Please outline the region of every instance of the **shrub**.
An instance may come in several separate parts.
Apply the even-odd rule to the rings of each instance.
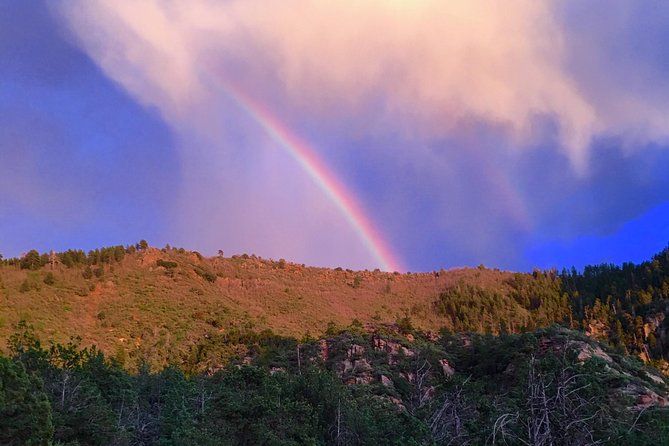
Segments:
[[[198,267],[195,267],[194,270],[199,276],[211,283],[215,282],[217,277],[214,273],[210,272]]]
[[[403,317],[399,317],[396,321],[396,324],[402,333],[409,333],[413,331],[414,327],[411,318],[407,313]]]
[[[55,277],[53,273],[52,272],[48,272],[44,278],[43,281],[46,285],[53,285],[55,282]]]
[[[27,373],[23,364],[12,361],[7,358],[0,357],[0,444],[50,444],[54,431],[51,407],[47,396],[43,389],[43,383],[36,375]]]
[[[21,284],[19,290],[22,294],[31,290],[31,286],[28,280],[26,278]]]
[[[171,261],[167,261],[160,259],[158,259],[155,264],[159,267],[163,267],[167,269],[170,269],[175,268],[179,265],[175,262]]]
[[[40,291],[41,287],[40,285],[39,276],[35,273],[31,273],[21,284],[19,290],[22,293],[28,292],[32,290]]]

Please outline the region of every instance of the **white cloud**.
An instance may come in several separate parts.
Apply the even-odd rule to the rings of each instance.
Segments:
[[[528,0],[495,1],[483,0],[446,1],[440,0],[225,0],[157,1],[76,0],[54,4],[78,43],[105,72],[144,105],[157,108],[184,141],[184,158],[199,156],[199,161],[185,161],[187,176],[198,180],[203,163],[220,166],[219,175],[234,175],[239,165],[227,158],[228,153],[251,146],[236,147],[227,133],[240,122],[220,122],[221,93],[215,87],[217,75],[232,79],[265,103],[281,101],[281,111],[359,123],[356,131],[401,132],[405,140],[437,140],[455,134],[472,121],[492,125],[509,139],[504,146],[522,148],[550,137],[544,123],[554,122],[558,145],[578,175],[587,175],[590,142],[600,136],[616,136],[627,146],[665,139],[669,131],[666,95],[654,96],[652,85],[639,95],[608,75],[618,67],[600,56],[606,44],[605,10],[590,17],[583,42],[573,42],[561,4]],[[315,195],[304,193],[302,206],[317,209]],[[255,203],[249,212],[254,215],[273,206]],[[285,228],[300,222],[300,217],[285,218]],[[263,144],[262,136],[250,135],[249,142]],[[617,8],[614,22],[626,24]],[[189,191],[187,202],[203,188]],[[188,144],[194,134],[199,143]],[[227,202],[237,202],[231,192]],[[405,143],[396,150],[408,150]],[[243,238],[253,237],[242,230]]]
[[[189,1],[181,2],[147,0],[136,2],[92,0],[60,4],[61,12],[85,49],[104,71],[144,103],[158,107],[176,125],[209,96],[206,78],[233,67],[252,80],[278,86],[291,102],[314,111],[338,110],[345,114],[358,113],[367,101],[381,97],[390,116],[403,118],[405,128],[416,134],[433,136],[452,131],[462,119],[480,119],[505,126],[519,143],[529,142],[533,134],[533,118],[544,114],[555,118],[560,128],[560,138],[574,164],[581,167],[585,159],[582,152],[599,125],[595,108],[581,97],[564,69],[561,31],[553,20],[548,3],[524,0],[501,3],[481,0],[450,2],[422,0],[390,2],[383,0],[325,2],[300,0]]]

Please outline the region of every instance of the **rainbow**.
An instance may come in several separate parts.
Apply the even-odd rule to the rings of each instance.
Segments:
[[[344,186],[318,157],[313,149],[305,142],[283,125],[280,120],[276,117],[260,103],[252,98],[223,78],[216,76],[217,84],[225,94],[269,135],[271,139],[284,149],[299,165],[340,211],[382,269],[386,271],[403,271],[403,267],[367,216],[351,192]]]

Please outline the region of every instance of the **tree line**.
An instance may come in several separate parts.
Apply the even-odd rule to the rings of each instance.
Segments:
[[[450,331],[500,334],[507,333],[520,333],[555,324],[581,330],[618,348],[627,353],[641,355],[645,361],[666,361],[669,357],[669,265],[669,247],[641,264],[625,263],[621,266],[606,264],[586,266],[583,270],[542,271],[536,270],[530,274],[516,273],[502,286],[486,287],[462,283],[441,292],[434,304],[435,310],[444,317],[445,328]]]
[[[125,246],[119,245],[99,248],[86,252],[79,249],[71,249],[61,252],[40,253],[38,250],[32,249],[20,257],[14,257],[5,259],[0,255],[0,264],[17,267],[28,270],[37,270],[48,265],[61,264],[70,268],[80,266],[93,266],[101,264],[108,264],[121,262],[126,254],[131,254],[138,251],[148,249],[149,245],[144,239],[137,243],[138,244]]]

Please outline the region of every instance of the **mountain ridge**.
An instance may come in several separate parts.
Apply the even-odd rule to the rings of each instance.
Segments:
[[[354,323],[399,324],[430,332],[520,333],[556,324],[580,330],[669,371],[665,360],[669,349],[668,321],[669,281],[669,249],[640,264],[587,266],[582,273],[572,270],[517,273],[479,267],[404,274],[376,271],[313,267],[249,255],[205,257],[196,252],[174,247],[152,248],[144,240],[136,245],[103,248],[86,253],[75,250],[46,254],[30,251],[20,259],[4,259],[0,265],[0,337],[8,337],[21,320],[32,324],[41,337],[63,343],[73,336],[80,336],[84,345],[96,345],[108,355],[126,359],[130,365],[142,359],[158,367],[182,362],[212,336],[267,332],[298,338],[316,336]]]

